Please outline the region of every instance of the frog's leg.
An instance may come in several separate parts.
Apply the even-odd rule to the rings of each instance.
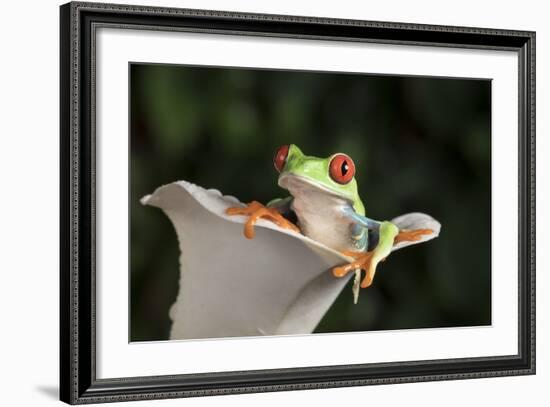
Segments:
[[[298,227],[286,219],[282,214],[290,210],[290,205],[293,198],[289,197],[284,199],[274,200],[269,203],[265,206],[256,201],[252,201],[245,207],[231,207],[226,209],[226,215],[241,215],[248,216],[244,229],[244,236],[251,240],[255,235],[254,227],[258,219],[263,218],[267,219],[275,223],[282,228],[289,229],[299,233],[300,231]]]
[[[380,226],[383,223],[358,214],[351,208],[344,209],[344,214],[358,225],[360,225],[370,230],[379,230]],[[423,235],[430,234],[434,232],[432,229],[423,229],[409,230],[401,229],[397,235],[394,240],[394,244],[405,241],[416,241],[420,240]]]
[[[371,285],[375,275],[377,266],[379,262],[384,260],[391,252],[395,236],[398,234],[399,230],[392,222],[381,222],[371,221],[377,223],[379,234],[379,240],[377,246],[372,251],[362,252],[346,251],[342,254],[354,258],[354,262],[333,268],[332,272],[335,277],[342,277],[351,271],[359,269],[365,270],[366,274],[361,283],[361,287],[365,288]]]

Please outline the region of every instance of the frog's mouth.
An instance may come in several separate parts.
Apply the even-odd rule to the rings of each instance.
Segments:
[[[321,194],[324,196],[329,196],[350,204],[353,201],[340,193],[338,193],[323,185],[312,181],[307,178],[291,173],[284,173],[279,176],[278,181],[279,186],[286,189],[296,198],[306,194],[316,195],[317,194]]]

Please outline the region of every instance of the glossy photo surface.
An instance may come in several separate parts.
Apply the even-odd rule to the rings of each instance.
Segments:
[[[171,222],[161,210],[140,204],[140,199],[162,186],[181,179],[237,197],[243,202],[258,201],[265,204],[275,198],[286,198],[290,193],[277,185],[278,174],[273,159],[280,146],[295,144],[307,155],[326,158],[339,152],[353,158],[355,180],[367,217],[379,220],[389,220],[405,213],[422,212],[431,215],[442,224],[438,239],[395,252],[380,264],[373,285],[361,291],[357,304],[352,300],[352,278],[315,329],[314,333],[478,326],[491,325],[491,80],[370,75],[366,74],[164,65],[130,64],[130,289],[130,341],[169,340],[171,325],[169,310],[178,295],[180,274],[178,241]],[[224,300],[230,308],[234,292],[228,290]],[[338,162],[340,171],[346,156]],[[208,249],[214,252],[218,249],[214,244]]]

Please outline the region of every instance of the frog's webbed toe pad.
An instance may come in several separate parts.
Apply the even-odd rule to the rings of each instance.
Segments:
[[[244,229],[244,234],[246,238],[250,239],[254,238],[255,234],[254,226],[259,218],[268,219],[282,228],[291,230],[298,233],[300,232],[299,228],[284,217],[274,208],[267,207],[256,201],[252,201],[245,207],[231,207],[226,209],[226,215],[241,215],[248,216],[248,219],[245,224]]]
[[[426,235],[434,234],[434,230],[426,228],[421,229],[409,230],[401,229],[398,234],[394,239],[394,244],[402,242],[414,242],[419,241]]]
[[[368,288],[372,283],[376,269],[376,264],[373,260],[374,251],[366,252],[360,252],[346,251],[342,254],[354,258],[354,261],[344,265],[335,267],[332,270],[333,275],[339,278],[343,277],[352,271],[361,270],[365,270],[366,274],[361,283],[361,288]]]
[[[438,237],[441,231],[441,224],[435,219],[427,214],[416,212],[412,212],[392,219],[391,222],[398,227],[401,235],[401,237],[396,237],[392,251],[398,250],[402,248],[427,242]],[[408,232],[413,232],[424,229],[426,233],[415,232],[412,236],[407,236]],[[411,237],[416,240],[404,239],[402,237]],[[431,229],[431,233],[427,232]],[[405,235],[401,234],[405,231]]]

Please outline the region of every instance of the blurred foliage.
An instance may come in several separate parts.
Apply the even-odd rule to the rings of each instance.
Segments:
[[[372,287],[362,291],[358,305],[353,305],[351,287],[346,287],[315,332],[329,332],[485,325],[491,323],[491,86],[489,80],[383,76],[349,74],[132,64],[131,72],[131,341],[168,339],[170,325],[167,311],[177,296],[179,274],[178,263],[179,252],[175,233],[168,219],[160,210],[140,205],[139,199],[161,185],[182,179],[238,197],[244,202],[258,200],[265,203],[274,198],[288,195],[277,184],[277,175],[272,165],[272,156],[278,146],[295,142],[306,154],[324,157],[339,151],[348,153],[355,161],[360,192],[369,216],[378,219],[388,219],[407,212],[420,211],[430,214],[443,223],[441,236],[432,242],[399,251],[382,264]]]

